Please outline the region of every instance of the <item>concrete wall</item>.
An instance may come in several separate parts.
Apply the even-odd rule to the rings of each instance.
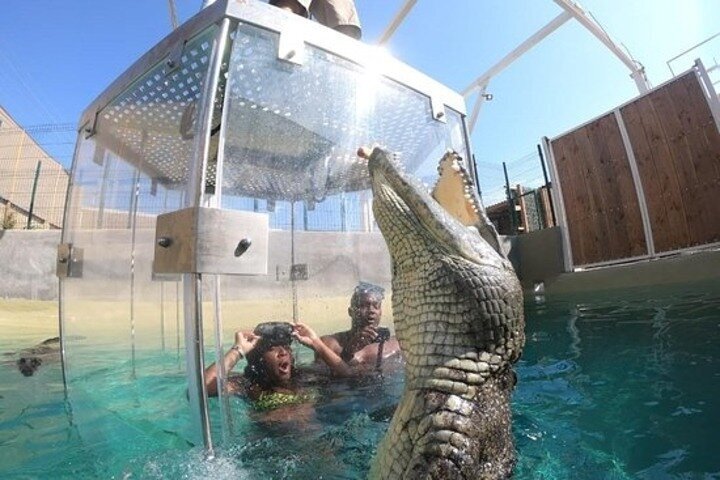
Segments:
[[[515,268],[524,289],[531,289],[536,282],[546,282],[560,275],[563,270],[563,259],[561,234],[559,226],[512,237],[510,251],[508,255]]]
[[[571,273],[562,273],[562,254],[559,228],[551,228],[515,237],[503,237],[503,248],[507,250],[524,288],[530,291],[535,282],[544,281],[546,294],[561,294],[700,280],[720,277],[720,249],[703,251],[647,261]],[[296,262],[308,264],[309,279],[297,283],[299,293],[306,295],[321,292],[325,295],[347,295],[359,279],[389,287],[391,279],[389,255],[380,233],[358,233],[296,232]],[[60,238],[60,231],[0,231],[0,298],[17,298],[52,300],[57,298],[58,280],[55,274],[56,251]],[[128,295],[130,286],[130,232],[126,230],[104,230],[84,233],[77,236],[74,243],[85,248],[84,277],[70,280],[78,288],[73,291],[90,298],[99,299]],[[223,284],[224,299],[264,298],[286,295],[290,288],[290,233],[285,231],[271,231],[268,275],[251,277],[227,277]],[[156,301],[160,283],[152,280],[151,267],[154,231],[139,230],[136,239],[135,276],[136,298]]]
[[[57,247],[60,241],[60,231],[56,230],[41,231],[25,230],[0,230],[0,298],[23,298],[43,300],[49,300],[57,298],[58,288],[58,280],[55,274],[55,270]]]
[[[296,263],[305,263],[308,268],[308,280],[298,282],[298,288],[308,292],[321,291],[326,295],[347,295],[360,279],[389,287],[391,278],[389,256],[382,235],[376,233],[295,232]],[[67,280],[73,291],[94,299],[110,298],[127,295],[130,287],[131,265],[134,270],[135,294],[137,299],[154,299],[157,294],[159,282],[153,281],[151,268],[154,249],[154,229],[137,229],[134,260],[130,255],[131,235],[130,229],[76,232],[72,242],[84,251],[82,278]],[[0,297],[48,300],[57,299],[58,281],[55,272],[57,246],[60,241],[60,231],[0,231]],[[289,278],[290,264],[290,233],[286,231],[270,231],[268,274],[263,276],[247,276],[225,277],[223,292],[225,298],[265,298],[287,293],[291,285]]]

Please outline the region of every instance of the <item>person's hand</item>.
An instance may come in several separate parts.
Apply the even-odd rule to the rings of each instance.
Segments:
[[[302,344],[308,347],[313,348],[314,342],[318,341],[319,338],[315,331],[311,329],[308,325],[298,322],[293,327],[293,331],[292,336],[296,339]]]
[[[353,337],[350,343],[357,349],[359,349],[370,344],[374,342],[378,335],[377,326],[373,325],[366,325],[359,330]]]
[[[255,348],[257,344],[261,337],[255,334],[251,331],[237,331],[235,334],[235,345],[239,346],[243,354],[246,355]]]

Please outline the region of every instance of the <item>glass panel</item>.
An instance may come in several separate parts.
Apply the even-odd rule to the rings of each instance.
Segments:
[[[62,303],[67,362],[67,378],[74,421],[85,444],[105,462],[97,476],[117,476],[132,458],[169,448],[186,449],[189,442],[197,441],[197,432],[192,431],[186,391],[185,359],[182,326],[182,287],[179,276],[154,277],[152,271],[156,215],[182,208],[188,179],[188,167],[195,147],[196,129],[194,112],[206,77],[216,28],[212,27],[186,43],[178,69],[166,76],[164,62],[154,66],[98,113],[96,130],[92,136],[78,139],[63,241],[83,250],[82,277],[62,280]]]
[[[300,66],[277,60],[278,35],[247,25],[238,26],[229,65],[223,121],[218,194],[222,208],[251,211],[270,216],[270,244],[267,276],[222,277],[221,293],[220,352],[228,352],[235,330],[252,330],[258,323],[269,321],[306,321],[321,335],[350,329],[348,306],[355,287],[361,280],[382,286],[386,291],[382,325],[392,328],[390,259],[384,241],[373,219],[367,169],[356,157],[357,147],[378,144],[399,153],[406,168],[430,184],[436,180],[438,160],[448,148],[467,153],[462,116],[448,109],[445,123],[433,119],[428,97],[322,50],[308,47],[305,63]],[[398,375],[388,380],[381,393],[363,386],[355,390],[366,402],[360,409],[351,397],[344,403],[332,401],[342,392],[320,390],[324,401],[316,402],[309,420],[294,419],[304,428],[262,430],[266,417],[242,396],[230,395],[222,401],[210,400],[215,421],[223,417],[219,408],[225,406],[225,430],[245,445],[243,464],[256,476],[277,474],[280,450],[290,456],[293,447],[308,451],[323,443],[328,428],[344,426],[353,413],[379,411],[390,406],[402,383]],[[303,456],[302,472],[293,470],[288,476],[313,478],[336,475],[363,476],[346,463],[329,465],[324,456],[316,461]],[[311,350],[295,345],[296,366],[307,366],[314,360]],[[212,339],[206,336],[206,356],[208,363],[217,359]],[[247,363],[240,361],[229,375],[240,376]],[[261,445],[253,443],[258,429],[268,436]],[[351,461],[340,455],[340,463]]]

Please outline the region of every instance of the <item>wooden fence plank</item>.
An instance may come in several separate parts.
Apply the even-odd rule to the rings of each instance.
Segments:
[[[670,149],[671,159],[674,164],[683,198],[684,210],[689,237],[689,243],[677,245],[678,248],[699,245],[706,234],[704,225],[700,218],[701,210],[703,206],[703,195],[699,187],[699,179],[693,161],[693,156],[687,141],[688,129],[690,125],[689,119],[690,115],[686,91],[683,85],[684,78],[679,78],[651,96],[653,103],[659,113],[659,119],[667,140]]]
[[[583,233],[588,245],[588,257],[585,263],[595,263],[609,259],[607,235],[608,225],[606,218],[606,208],[602,190],[598,177],[596,161],[589,138],[592,134],[593,124],[589,124],[575,132],[572,136],[577,148],[577,155],[574,160],[582,167],[581,181],[584,186],[583,194],[587,197],[588,209],[583,213],[587,215],[589,228]]]
[[[564,136],[551,142],[559,178],[559,183],[562,185],[563,201],[567,223],[567,229],[572,252],[573,262],[576,265],[584,263],[585,251],[581,232],[585,230],[585,218],[579,215],[579,211],[585,208],[582,198],[578,198],[576,193],[577,183],[575,179],[577,170],[571,163],[570,156],[570,145],[571,141],[569,136]]]
[[[626,127],[642,183],[656,251],[666,251],[672,248],[677,242],[676,237],[678,224],[674,228],[670,228],[670,217],[667,208],[673,198],[671,189],[667,185],[669,179],[664,177],[654,157],[644,126],[638,102],[634,102],[625,106],[620,111]],[[677,198],[679,193],[676,188]]]
[[[690,226],[696,231],[695,241],[699,244],[705,244],[720,241],[720,184],[717,180],[717,169],[719,150],[713,151],[705,128],[709,125],[715,127],[714,119],[697,76],[693,74],[685,77],[681,83],[682,89],[677,97],[672,98],[675,103],[683,102],[686,106],[685,115],[681,120],[686,132],[684,140],[689,151],[692,164],[694,168],[697,180],[698,200],[697,208],[698,216],[698,224]]]
[[[661,190],[666,200],[666,211],[672,242],[664,249],[656,248],[657,252],[670,250],[690,245],[690,235],[688,230],[686,210],[686,181],[682,179],[688,176],[686,172],[683,176],[677,169],[678,166],[674,159],[673,150],[669,140],[669,133],[673,130],[668,128],[667,122],[663,121],[664,117],[673,116],[674,111],[664,95],[649,95],[638,99],[637,103],[645,134],[649,144],[651,157],[656,166]]]
[[[624,227],[618,223],[618,212],[619,208],[618,199],[619,195],[617,182],[612,178],[612,170],[610,164],[610,155],[607,145],[607,131],[604,124],[611,114],[597,120],[588,126],[587,132],[594,166],[593,172],[598,192],[593,194],[602,201],[603,208],[596,213],[603,215],[603,222],[605,229],[605,237],[604,254],[600,260],[606,261],[627,256],[628,244],[627,233]]]
[[[644,255],[648,253],[640,208],[627,154],[618,123],[614,115],[603,118],[602,123],[604,133],[603,138],[606,145],[609,157],[607,164],[607,173],[608,181],[613,185],[616,196],[616,210],[612,219],[623,234],[620,238],[627,242],[622,252],[624,257]]]

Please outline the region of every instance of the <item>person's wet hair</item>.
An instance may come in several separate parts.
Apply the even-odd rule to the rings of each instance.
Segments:
[[[358,308],[360,300],[363,296],[368,296],[373,299],[380,302],[384,301],[384,288],[371,283],[361,281],[355,288],[351,297],[350,308],[354,310]]]

